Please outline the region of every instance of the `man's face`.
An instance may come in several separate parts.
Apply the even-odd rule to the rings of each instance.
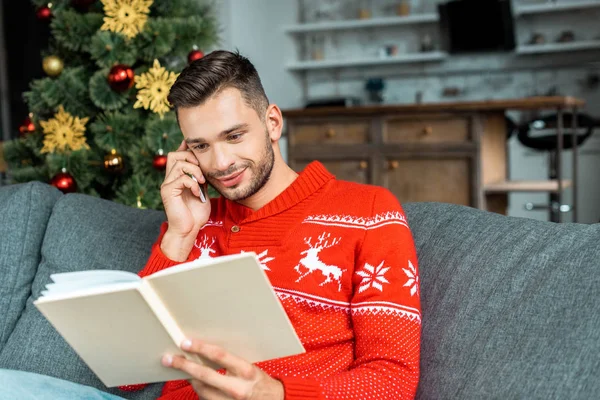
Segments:
[[[246,104],[238,90],[233,88],[227,88],[198,107],[178,109],[179,123],[185,139],[199,162],[201,170],[209,183],[225,198],[235,201],[247,199],[259,191],[269,179],[274,163],[274,153],[269,134],[265,125],[255,110]]]

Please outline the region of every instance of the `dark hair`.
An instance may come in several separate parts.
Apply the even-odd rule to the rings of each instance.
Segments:
[[[235,88],[239,90],[247,105],[253,108],[262,120],[264,116],[264,112],[270,103],[266,95],[259,76],[254,66],[247,58],[242,56],[237,52],[218,50],[210,53],[186,66],[170,89],[168,100],[174,107],[176,113],[179,108],[193,107],[201,105],[212,96],[227,88]]]

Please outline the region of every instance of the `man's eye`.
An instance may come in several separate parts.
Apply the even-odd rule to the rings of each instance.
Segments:
[[[232,134],[228,135],[227,140],[230,141],[236,141],[240,139],[241,139],[242,135],[241,133],[234,133],[236,134]]]
[[[201,144],[198,144],[193,147],[194,150],[204,150],[209,146],[205,143]]]

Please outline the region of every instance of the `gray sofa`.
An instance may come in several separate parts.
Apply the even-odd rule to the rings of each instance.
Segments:
[[[423,399],[600,399],[600,225],[556,224],[506,217],[455,205],[430,203],[404,205],[416,242],[419,258],[423,315],[421,378],[417,397]],[[0,187],[0,368],[24,370],[54,376],[107,390],[32,305],[52,273],[93,268],[123,269],[136,272],[144,265],[164,215],[159,211],[140,210],[79,194],[63,195],[51,186],[39,183]],[[155,384],[140,392],[124,393],[114,389],[109,391],[133,399],[157,398],[162,385]]]

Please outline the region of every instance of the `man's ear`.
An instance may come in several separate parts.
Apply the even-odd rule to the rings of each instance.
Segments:
[[[278,106],[274,104],[270,104],[267,109],[265,115],[265,123],[271,140],[275,141],[279,140],[282,134],[283,126],[283,118],[282,113]]]

